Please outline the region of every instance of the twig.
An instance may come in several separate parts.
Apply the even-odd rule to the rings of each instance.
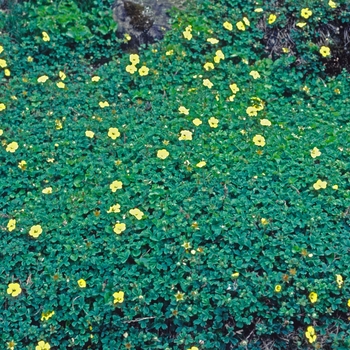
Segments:
[[[123,321],[123,323],[129,323],[138,322],[149,319],[153,319],[156,317],[142,317],[144,318],[140,318],[128,321]]]

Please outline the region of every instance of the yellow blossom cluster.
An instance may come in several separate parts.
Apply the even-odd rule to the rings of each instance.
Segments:
[[[136,65],[139,63],[140,63],[140,58],[138,54],[132,54],[129,56],[129,60],[131,64],[126,66],[126,71],[131,74],[134,74],[137,70],[140,76],[145,76],[149,74],[149,69],[148,67],[144,65],[137,69]]]

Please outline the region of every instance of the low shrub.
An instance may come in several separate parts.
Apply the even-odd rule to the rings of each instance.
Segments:
[[[68,56],[68,28],[47,29],[37,18],[28,26],[38,33],[34,39],[24,35],[19,43],[5,33],[1,38],[2,95],[0,102],[1,239],[0,310],[2,347],[12,349],[224,349],[345,349],[350,347],[349,321],[350,291],[348,281],[349,267],[349,126],[348,119],[349,73],[344,69],[336,76],[327,76],[325,66],[335,52],[331,44],[315,42],[308,47],[303,40],[313,37],[307,26],[296,30],[296,46],[283,54],[265,51],[268,30],[262,30],[261,23],[276,13],[276,25],[283,25],[277,4],[292,17],[307,8],[313,13],[307,20],[317,26],[318,11],[337,11],[325,3],[318,9],[314,3],[274,3],[276,11],[270,13],[271,3],[264,4],[204,1],[197,5],[197,13],[173,13],[173,28],[160,43],[141,49],[138,54],[122,53],[117,45],[108,62],[98,66],[89,62],[84,46],[87,41],[75,39]],[[60,47],[61,53],[53,60],[54,47]],[[330,54],[323,55],[322,46],[330,47]],[[45,5],[43,11],[47,13],[52,5]],[[337,3],[345,12],[347,4]],[[298,61],[302,54],[306,62]]]

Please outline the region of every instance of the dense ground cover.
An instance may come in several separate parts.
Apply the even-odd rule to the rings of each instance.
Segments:
[[[173,28],[162,42],[133,53],[122,52],[119,47],[127,38],[116,39],[108,5],[101,1],[91,2],[91,12],[69,1],[51,4],[47,0],[20,4],[1,14],[3,22],[0,51],[1,80],[0,117],[1,196],[0,335],[1,348],[17,349],[297,349],[346,349],[350,348],[349,215],[349,71],[339,69],[336,52],[346,53],[339,40],[319,36],[322,28],[340,23],[347,29],[350,11],[348,2],[252,2],[242,5],[235,1],[202,1],[186,13],[173,13]],[[271,50],[272,33],[279,28],[279,43]],[[81,27],[72,25],[71,13],[81,20]],[[287,27],[289,42],[281,40]],[[101,30],[101,15],[106,26]]]

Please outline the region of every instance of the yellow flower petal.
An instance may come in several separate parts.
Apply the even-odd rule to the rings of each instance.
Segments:
[[[95,137],[94,136],[94,132],[90,131],[86,131],[85,133],[86,137],[91,138]]]
[[[42,76],[41,76],[36,80],[41,83],[45,83],[49,78],[48,76],[44,75]]]
[[[124,230],[125,232],[126,227],[127,226],[123,223],[116,223],[113,230],[116,234],[121,234]]]
[[[231,31],[233,30],[233,26],[230,22],[226,21],[223,23],[223,27],[228,30]]]
[[[47,32],[42,32],[42,37],[43,41],[47,41],[46,42],[50,41],[50,38]]]
[[[164,160],[165,159],[169,156],[169,152],[165,149],[160,149],[162,150],[158,150],[157,153],[157,157]]]

